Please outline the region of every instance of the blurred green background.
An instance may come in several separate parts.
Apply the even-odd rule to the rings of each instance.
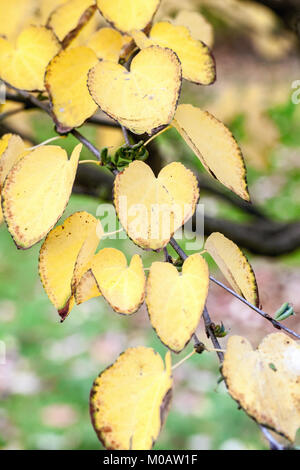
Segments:
[[[0,228],[0,340],[6,346],[6,363],[0,365],[0,449],[102,449],[90,423],[88,400],[90,388],[96,376],[116,359],[120,352],[130,346],[148,345],[164,355],[167,349],[160,343],[150,325],[144,307],[129,319],[115,314],[102,298],[92,300],[74,309],[64,323],[60,324],[57,313],[44,292],[37,272],[39,245],[25,252],[17,249],[3,224]],[[288,51],[275,58],[265,46],[261,51],[250,34],[250,39],[224,21],[206,6],[206,12],[216,29],[215,52],[218,74],[217,84],[207,89],[184,83],[181,101],[205,107],[228,125],[241,145],[247,164],[249,186],[253,201],[273,219],[285,221],[300,221],[300,106],[291,102],[291,82],[300,77],[297,46],[292,44]],[[205,353],[193,357],[176,370],[173,403],[166,423],[154,449],[266,449],[267,445],[258,427],[227,394],[223,383],[219,383],[219,366],[214,353]],[[264,309],[271,313],[285,301],[292,302],[296,311],[300,309],[299,284],[300,249],[291,254],[272,259],[249,255],[257,275]],[[255,314],[212,286],[209,299],[210,312],[214,320],[223,321],[230,333],[245,334],[256,344],[264,334],[273,330]],[[200,163],[173,129],[156,138],[166,163],[172,160],[180,160],[196,172],[203,171]],[[8,120],[9,125],[15,125],[40,142],[56,134],[49,119],[31,111],[28,117],[17,116]],[[204,204],[206,214],[241,222],[248,221],[248,216],[232,205],[202,191],[200,202]],[[101,199],[73,194],[61,221],[77,210],[86,210],[95,215]],[[162,259],[162,255],[143,252],[128,240],[104,240],[100,247],[114,246],[124,251],[128,257],[137,252],[141,253],[146,267],[154,260]],[[81,131],[98,145],[105,142],[104,131],[91,126],[84,126]],[[76,141],[72,137],[56,142],[71,151]],[[182,354],[172,358],[176,363],[192,349],[189,345]],[[201,324],[198,335],[207,343]],[[90,155],[85,149],[81,157],[91,159]],[[211,270],[215,270],[214,264],[210,262]]]

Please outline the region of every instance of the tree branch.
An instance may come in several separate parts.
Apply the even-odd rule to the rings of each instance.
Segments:
[[[281,223],[272,221],[265,216],[257,207],[246,202],[225,189],[218,183],[210,179],[201,173],[198,177],[199,181],[200,187],[227,201],[260,221],[246,224],[237,223],[230,220],[215,218],[209,216],[205,216],[204,223],[205,234],[208,235],[215,231],[219,231],[232,240],[240,246],[256,254],[268,256],[277,256],[291,252],[298,248],[300,244],[300,222],[286,223]],[[27,92],[16,90],[20,95],[8,94],[9,99],[24,103],[28,107],[37,107],[50,114],[50,109],[48,103],[39,100]],[[148,162],[153,169],[155,173],[158,173],[164,163],[155,141],[149,144],[150,157]],[[76,130],[72,130],[72,134],[85,145],[98,160],[100,160],[100,151],[80,133]],[[96,116],[90,119],[98,125],[111,125],[115,127],[116,123],[113,122],[104,124],[102,119]],[[79,185],[85,193],[89,193],[90,188]],[[104,185],[104,178],[100,177],[99,184]],[[109,180],[107,184],[112,184]]]
[[[205,304],[203,313],[203,317],[205,325],[207,335],[211,340],[214,348],[220,350],[221,348],[217,338],[216,337],[212,326],[212,322],[206,306]],[[260,427],[264,435],[269,442],[270,450],[285,450],[285,448],[279,443],[274,438],[269,432],[266,428],[260,425]],[[171,245],[177,253],[183,260],[188,259],[186,254],[173,238],[169,241]],[[221,366],[224,360],[224,355],[221,351],[217,351],[218,358]],[[300,339],[300,336],[299,336],[290,330],[289,332]],[[217,282],[220,286],[225,288],[228,290],[222,283]],[[253,308],[254,306],[248,303],[246,304]],[[211,276],[210,277],[211,280],[216,281]],[[255,307],[254,310],[260,310]],[[232,290],[231,294],[235,294]],[[243,300],[239,295],[240,300]]]
[[[300,222],[281,223],[269,220],[259,223],[256,221],[252,223],[239,223],[229,220],[205,216],[204,233],[208,235],[213,232],[219,231],[232,240],[240,246],[247,249],[255,254],[269,256],[277,256],[289,253],[299,248],[300,244]]]
[[[216,284],[238,299],[264,318],[271,323],[276,329],[283,330],[298,339],[300,339],[300,335],[295,332],[281,323],[277,321],[268,314],[254,305],[249,302],[244,298],[228,287],[221,282],[216,279],[212,276],[209,278]],[[174,238],[171,237],[170,244],[177,253],[183,260],[187,260],[187,256],[183,249],[180,247]]]
[[[253,253],[266,256],[277,256],[291,252],[299,247],[300,243],[300,222],[286,223],[281,223],[260,219],[250,223],[239,223],[229,220],[205,216],[204,219],[204,231],[206,236],[215,231],[221,232],[240,246],[247,249]],[[113,182],[109,175],[100,170],[96,174],[94,170],[85,165],[85,168],[80,170],[75,183],[79,183],[76,188],[76,192],[98,196],[100,190],[104,188],[110,202],[112,192]],[[151,148],[150,155],[148,162],[155,173],[159,169],[160,163],[155,154],[155,145]],[[80,176],[83,171],[86,176],[84,179]],[[196,230],[196,219],[194,215],[194,226]]]
[[[211,340],[214,347],[214,348],[219,350],[222,348],[221,347],[217,338],[215,335],[212,322],[209,314],[207,308],[206,304],[203,313],[203,317],[205,325],[207,335]],[[217,355],[219,359],[220,364],[222,364],[224,360],[224,356],[223,352],[219,351],[217,351]]]

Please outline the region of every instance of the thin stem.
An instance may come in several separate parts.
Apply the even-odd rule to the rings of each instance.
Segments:
[[[100,163],[101,161],[101,155],[99,150],[86,138],[78,131],[75,129],[74,128],[71,132],[71,134],[81,142],[99,161]]]
[[[169,254],[167,248],[168,247],[164,247],[163,251],[164,253],[164,261],[170,263],[172,263],[172,259]]]
[[[188,257],[184,251],[178,244],[174,238],[171,238],[170,240],[170,244],[177,253],[181,258],[184,262]]]
[[[211,340],[213,344],[215,349],[218,350],[217,353],[220,363],[222,364],[224,360],[224,356],[223,352],[219,351],[221,350],[221,346],[218,340],[215,335],[212,325],[212,322],[206,306],[207,305],[205,305],[203,313],[203,317],[205,325],[207,335]]]
[[[286,331],[288,333],[298,339],[300,339],[300,335],[295,332],[289,328],[279,322],[273,318],[268,314],[251,303],[221,282],[216,279],[212,276],[210,276],[211,281],[218,285],[245,304],[267,320],[272,323],[275,328]],[[187,256],[183,249],[180,247],[174,238],[171,238],[170,243],[173,248],[177,253],[183,260],[187,259]]]
[[[193,350],[193,351],[177,363],[172,367],[172,370],[174,370],[182,364],[197,352],[195,351],[197,350]]]
[[[29,92],[18,89],[5,82],[4,82],[6,86],[14,90],[19,93],[20,96],[24,99],[25,103],[29,101],[32,105],[41,109],[47,113],[48,114],[50,114],[50,110],[49,105],[42,102],[37,98],[30,93]],[[10,95],[13,96],[15,95]]]
[[[35,149],[57,140],[63,138],[65,138],[65,136],[56,136],[51,138],[50,138],[43,142],[27,149],[29,151],[35,150]]]
[[[196,333],[195,332],[192,336],[192,337],[194,341],[195,346],[196,346],[201,343],[200,342],[200,341]]]
[[[99,161],[93,160],[83,160],[79,161],[79,164],[92,164],[92,163],[97,165],[98,167],[99,165]]]
[[[147,140],[144,143],[144,147],[146,147],[150,142],[161,134],[165,132],[166,131],[171,128],[171,125],[168,126],[154,134]]]
[[[128,133],[127,129],[122,125],[121,126],[121,127],[124,137],[126,144],[126,145],[131,146]]]
[[[256,312],[270,322],[271,322],[274,327],[278,329],[283,330],[295,337],[295,338],[300,339],[300,335],[295,332],[289,328],[279,322],[273,318],[268,314],[254,305],[249,302],[244,298],[228,287],[221,282],[216,279],[212,276],[210,276],[210,279],[215,283],[231,294],[245,304]]]
[[[260,425],[260,428],[265,437],[268,441],[270,446],[270,450],[285,450],[285,447],[281,444],[276,441],[276,440],[269,431],[269,430],[265,428],[266,427]]]
[[[205,347],[205,350],[208,352],[219,352],[226,353],[226,349],[212,348]]]
[[[114,235],[123,231],[124,230],[122,227],[121,229],[111,232],[103,233],[105,234],[101,237],[103,238],[110,237],[108,236]]]
[[[49,105],[42,102],[32,95],[26,91],[20,90],[9,85],[9,84],[5,84],[9,87],[13,89],[19,93],[23,98],[29,101],[34,105],[44,111],[51,116],[51,113]],[[78,131],[74,128],[71,132],[72,135],[79,140],[82,144],[86,146],[93,155],[100,161],[101,161],[101,155],[98,149],[87,139]]]

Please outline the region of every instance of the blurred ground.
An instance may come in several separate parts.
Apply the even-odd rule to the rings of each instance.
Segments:
[[[73,310],[69,318],[62,325],[43,290],[37,274],[38,246],[26,252],[17,251],[6,229],[4,225],[0,229],[0,340],[6,344],[6,363],[0,366],[0,449],[97,449],[101,448],[90,423],[88,405],[89,391],[93,381],[100,371],[113,362],[122,350],[130,346],[145,345],[152,346],[163,355],[165,350],[151,329],[144,307],[131,318],[125,318],[114,313],[103,299],[95,299]],[[291,83],[300,77],[299,61],[295,49],[276,62],[260,57],[246,40],[234,35],[222,42],[218,38],[215,50],[218,75],[217,83],[207,89],[193,85],[184,85],[182,99],[204,106],[229,125],[241,144],[244,151],[248,168],[250,192],[254,201],[275,219],[289,221],[300,219],[300,106],[291,103]],[[266,445],[256,424],[249,419],[226,393],[223,385],[217,383],[219,377],[218,364],[213,353],[205,353],[192,359],[176,370],[173,403],[169,417],[155,448],[162,449],[263,449]],[[257,276],[262,304],[265,311],[271,314],[285,301],[291,302],[296,312],[300,312],[300,250],[285,257],[270,259],[249,256]],[[244,334],[256,345],[264,335],[272,330],[271,326],[249,309],[214,285],[210,289],[208,308],[215,323],[223,321],[230,334]],[[158,138],[166,161],[179,158],[191,167],[201,171],[201,166],[183,143],[179,143],[172,132]],[[203,192],[201,202],[205,204],[206,213],[243,222],[245,216],[241,212]],[[75,211],[83,209],[95,214],[99,201],[85,196],[73,195],[63,219]],[[48,121],[33,116],[28,128],[41,141],[54,134]],[[117,246],[130,256],[138,249],[129,241],[105,241],[102,246]],[[300,321],[298,317],[286,321],[287,325],[300,331]],[[143,253],[144,265],[149,266],[152,260],[162,256]],[[175,362],[191,351],[189,346],[181,356],[174,357]],[[88,129],[89,136],[96,139],[95,130]],[[199,335],[207,343],[200,325]],[[72,146],[74,142],[70,140],[62,145]],[[24,128],[24,121],[18,123]]]

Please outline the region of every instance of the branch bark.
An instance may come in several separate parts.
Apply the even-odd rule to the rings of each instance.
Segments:
[[[300,222],[281,223],[268,219],[259,208],[244,201],[225,189],[221,185],[202,174],[198,174],[200,188],[234,205],[253,218],[249,223],[239,223],[229,220],[205,216],[204,223],[205,236],[215,231],[219,231],[239,245],[255,254],[267,256],[278,256],[292,252],[300,246]],[[84,169],[79,169],[73,191],[98,196],[103,193],[111,196],[112,188],[112,179],[108,176],[104,176],[104,172]],[[48,105],[26,92],[20,92],[20,95],[8,94],[11,99],[24,103],[27,108],[38,107],[49,113]],[[156,144],[153,140],[148,147],[150,155],[148,162],[156,175],[163,166],[163,160]],[[89,149],[96,158],[101,159],[99,150],[75,129],[72,133]],[[14,131],[1,121],[0,128],[0,134]],[[93,124],[103,125],[103,120],[99,118],[91,118]],[[32,136],[21,136],[29,140],[33,142]],[[115,127],[115,122],[105,123]],[[90,180],[85,176],[90,175]]]

